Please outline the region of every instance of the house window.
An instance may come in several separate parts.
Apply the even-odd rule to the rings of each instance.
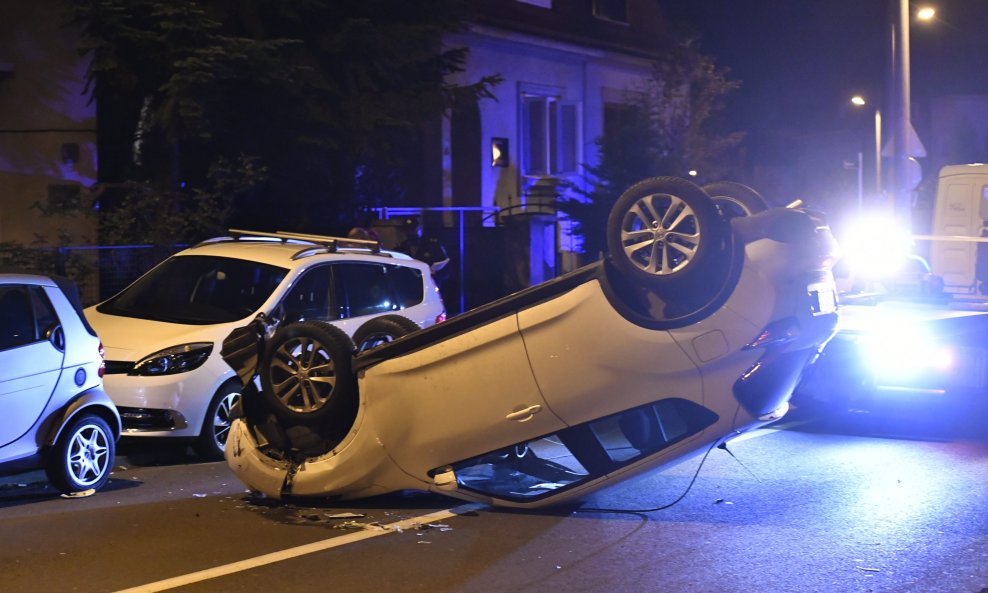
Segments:
[[[522,174],[528,176],[569,174],[576,172],[579,129],[578,104],[563,101],[557,96],[523,94],[521,107],[522,141]]]
[[[624,23],[628,23],[627,6],[627,0],[593,0],[593,13],[596,17],[608,20]]]
[[[49,184],[47,194],[47,210],[55,212],[65,212],[78,209],[80,205],[81,189],[78,184]]]

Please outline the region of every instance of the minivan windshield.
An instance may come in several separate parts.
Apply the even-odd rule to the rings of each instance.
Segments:
[[[288,269],[245,260],[222,257],[189,255],[169,258],[115,296],[97,307],[100,313],[191,325],[205,325],[236,321],[254,314],[286,276]]]

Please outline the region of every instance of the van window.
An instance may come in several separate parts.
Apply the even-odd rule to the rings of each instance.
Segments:
[[[344,263],[334,265],[335,294],[340,303],[344,303],[349,317],[355,317],[389,312],[400,308],[393,294],[385,266],[378,264]]]
[[[309,320],[326,320],[339,319],[345,316],[338,306],[331,300],[331,266],[325,265],[306,271],[295,283],[282,302],[284,309],[284,321],[288,323]]]
[[[287,269],[235,258],[191,255],[169,258],[96,309],[102,313],[189,325],[207,325],[235,321],[253,315],[285,277]]]
[[[400,266],[388,266],[388,275],[391,280],[395,295],[399,308],[407,308],[420,304],[424,299],[424,291],[422,275],[421,271],[415,268]]]

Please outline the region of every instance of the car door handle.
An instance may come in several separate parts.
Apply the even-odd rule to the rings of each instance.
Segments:
[[[524,409],[507,414],[505,418],[508,420],[516,420],[520,422],[526,422],[532,419],[535,414],[541,411],[542,407],[540,404],[535,404]]]

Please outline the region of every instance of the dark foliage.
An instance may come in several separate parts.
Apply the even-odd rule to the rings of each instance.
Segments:
[[[319,232],[340,231],[363,207],[401,203],[417,178],[423,127],[443,113],[456,95],[486,98],[499,79],[494,75],[462,88],[447,85],[444,76],[462,69],[466,51],[441,47],[441,35],[460,28],[470,3],[465,0],[433,0],[422,4],[395,0],[247,0],[235,2],[180,0],[70,0],[71,20],[83,28],[80,52],[93,55],[88,87],[99,102],[103,160],[100,164],[104,212],[151,210],[144,216],[192,217],[175,229],[171,241],[193,240],[226,225]],[[118,241],[147,241],[148,228],[127,215],[107,216],[104,234]],[[239,179],[234,188],[221,180]]]
[[[594,181],[590,191],[557,202],[559,208],[575,223],[576,229],[584,238],[584,251],[591,260],[605,248],[605,230],[599,221],[606,220],[611,207],[624,190],[642,179],[657,176],[687,177],[690,170],[699,171],[703,183],[721,179],[732,172],[733,152],[743,137],[739,132],[720,134],[713,125],[713,119],[723,107],[724,98],[741,84],[728,79],[728,69],[718,66],[713,58],[700,53],[691,42],[684,42],[654,63],[654,74],[643,87],[627,94],[625,107],[610,113],[605,120],[605,133],[596,140],[600,158],[597,166],[586,168]]]

